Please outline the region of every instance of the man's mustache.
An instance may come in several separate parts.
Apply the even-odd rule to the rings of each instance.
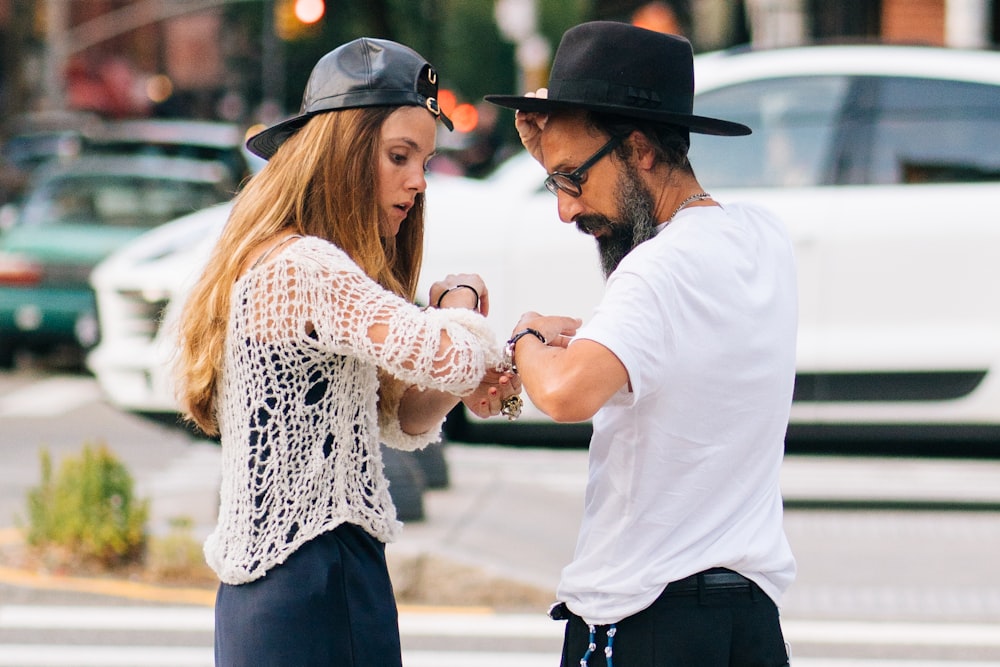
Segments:
[[[593,235],[596,232],[603,229],[610,229],[612,225],[611,221],[604,216],[584,215],[578,217],[575,222],[577,227],[581,232]]]

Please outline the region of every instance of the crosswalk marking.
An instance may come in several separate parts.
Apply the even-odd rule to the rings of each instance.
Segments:
[[[210,608],[188,607],[122,607],[100,606],[48,606],[6,605],[0,607],[0,629],[8,628],[29,629],[123,630],[127,631],[150,630],[177,631],[212,631],[214,624],[214,610]]]
[[[783,633],[789,642],[874,645],[932,646],[937,645],[983,647],[1000,647],[1000,626],[991,624],[955,623],[914,623],[787,620],[782,621]]]
[[[0,605],[0,629],[58,629],[140,631],[213,631],[214,615],[212,608],[176,606],[149,607]],[[1000,626],[991,624],[822,621],[785,619],[781,625],[789,642],[873,645],[1000,647]],[[400,631],[402,635],[417,636],[545,639],[562,637],[563,624],[551,621],[543,614],[511,614],[402,611],[400,615]]]
[[[0,417],[22,417],[35,418],[56,416],[97,401],[102,397],[99,387],[93,378],[85,377],[59,376],[41,380],[0,396]]]
[[[0,667],[209,667],[214,663],[211,644],[213,609],[204,607],[172,606],[82,606],[0,605],[0,631],[43,631],[49,637],[57,630],[84,631],[142,632],[147,637],[170,633],[204,633],[203,646],[149,645],[87,645],[0,643]],[[551,640],[552,649],[526,652],[485,649],[481,651],[459,650],[404,650],[404,667],[498,667],[514,664],[524,667],[555,667],[563,624],[550,621],[542,614],[516,614],[407,610],[400,612],[400,630],[404,640],[409,637],[458,637],[484,639]],[[1000,628],[994,625],[967,623],[943,624],[923,623],[784,620],[785,633],[792,646],[814,644],[927,647],[935,645],[989,649],[1000,647]],[[882,658],[876,659],[797,657],[793,660],[794,667],[997,667],[997,662]]]
[[[19,645],[0,644],[0,667],[212,667],[214,663],[213,651],[210,647],[196,648],[169,646],[121,646],[113,647],[80,645],[66,646]],[[555,667],[559,660],[558,653],[439,651],[403,651],[403,667],[506,667],[513,664],[523,667]],[[792,664],[796,667],[997,667],[997,663],[980,661],[865,659],[851,658],[793,658]]]
[[[562,638],[564,624],[555,622],[543,614],[480,614],[474,615],[433,613],[435,614],[413,614],[401,613],[399,621],[401,634],[412,636],[462,637],[466,636],[534,639],[539,638]]]
[[[77,645],[50,646],[34,644],[0,644],[0,667],[189,667],[213,667],[214,655],[211,647],[142,646],[99,646]]]

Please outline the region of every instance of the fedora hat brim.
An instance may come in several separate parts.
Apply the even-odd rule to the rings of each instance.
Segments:
[[[698,133],[721,136],[743,136],[751,134],[753,130],[744,124],[692,114],[679,113],[654,109],[642,109],[629,106],[571,100],[562,100],[534,97],[495,95],[487,95],[484,99],[498,106],[526,112],[549,113],[560,111],[586,110],[682,126]]]
[[[530,112],[550,113],[558,111],[578,109],[679,126],[698,133],[725,136],[751,135],[751,129],[743,124],[694,114],[694,77],[693,52],[690,42],[682,36],[662,33],[615,21],[592,21],[575,26],[564,33],[553,60],[547,87],[547,98],[488,94],[486,100],[499,106]]]

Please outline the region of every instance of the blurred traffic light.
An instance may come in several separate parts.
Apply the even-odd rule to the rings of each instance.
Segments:
[[[467,103],[463,103],[456,106],[450,116],[454,124],[455,130],[461,132],[470,132],[474,130],[478,124],[479,117],[478,110],[471,104]]]
[[[321,20],[325,13],[325,0],[275,0],[275,31],[282,40],[293,41],[309,35],[313,31],[315,24]]]
[[[450,117],[457,103],[457,98],[453,91],[442,87],[438,92],[438,103],[441,110],[444,114]]]
[[[314,24],[322,18],[325,12],[325,4],[324,0],[295,0],[294,12],[297,19],[305,24]]]
[[[441,88],[438,94],[438,101],[441,111],[453,121],[456,131],[461,132],[470,132],[475,129],[478,123],[478,112],[473,105],[466,103],[459,103],[456,95],[451,89]]]

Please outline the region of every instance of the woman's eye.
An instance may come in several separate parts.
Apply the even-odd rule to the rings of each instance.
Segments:
[[[391,153],[390,157],[392,161],[398,164],[405,164],[407,157],[404,155],[396,153]]]

